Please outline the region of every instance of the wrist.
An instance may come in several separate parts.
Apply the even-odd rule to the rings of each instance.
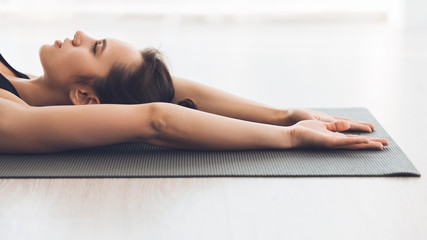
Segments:
[[[293,135],[294,135],[293,127],[282,127],[282,135],[283,137],[281,141],[281,145],[280,148],[285,149],[290,149],[295,147],[294,144],[294,139]]]
[[[292,125],[287,123],[290,121],[288,121],[290,113],[289,109],[274,109],[275,113],[273,114],[274,118],[272,121],[272,122],[274,125],[283,126],[287,126]]]

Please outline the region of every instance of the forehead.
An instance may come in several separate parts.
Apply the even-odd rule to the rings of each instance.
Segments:
[[[117,64],[133,65],[142,62],[142,58],[139,50],[130,44],[126,42],[117,39],[107,38],[106,41],[106,48],[102,54],[105,61],[111,66],[116,63]]]

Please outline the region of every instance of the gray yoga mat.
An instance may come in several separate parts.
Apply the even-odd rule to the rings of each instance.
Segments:
[[[372,150],[332,150],[310,149],[276,150],[226,151],[185,151],[162,148],[139,143],[126,143],[47,154],[0,154],[0,178],[57,178],[127,177],[263,177],[342,176],[396,176],[419,177],[419,173],[407,157],[370,113],[366,108],[353,108],[349,109],[318,109],[333,115],[348,117],[356,120],[373,122],[377,129],[372,133],[356,133],[376,137],[386,137],[391,144],[382,151]]]

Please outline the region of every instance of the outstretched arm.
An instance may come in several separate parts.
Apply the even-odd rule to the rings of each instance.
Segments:
[[[140,139],[140,129],[144,129],[144,133],[147,137],[154,135],[154,131],[150,126],[149,106],[141,107],[137,105],[72,105],[56,106],[36,107],[21,105],[5,99],[0,98],[0,153],[28,153],[55,152],[64,150],[97,146],[123,142],[136,141]],[[148,114],[140,114],[140,110],[146,110]]]
[[[285,120],[288,117],[287,110],[273,108],[263,104],[245,99],[215,88],[196,82],[173,76],[173,82],[175,89],[175,96],[173,102],[177,103],[181,100],[188,98],[192,99],[197,106],[198,110],[229,117],[244,120],[275,125],[284,126]]]
[[[185,98],[189,98],[193,100],[197,106],[198,110],[238,119],[281,126],[290,126],[300,121],[307,120],[318,120],[326,123],[330,123],[338,120],[347,121],[350,125],[350,130],[366,131],[370,132],[374,130],[373,124],[353,120],[346,118],[332,116],[319,112],[308,109],[279,109],[271,107],[236,96],[215,88],[211,87],[179,77],[174,76],[173,81],[175,88],[175,96],[173,102],[176,103]]]
[[[70,149],[91,147],[124,142],[142,142],[157,145],[183,149],[214,150],[230,150],[245,149],[309,147],[348,148],[372,148],[381,149],[386,143],[386,139],[375,139],[359,136],[349,136],[331,131],[344,131],[346,127],[340,122],[324,125],[317,121],[309,122],[305,125],[289,127],[282,127],[239,120],[194,110],[168,103],[159,103],[128,105],[105,104],[99,105],[60,106],[37,107],[25,106],[0,98],[0,153],[25,153],[56,152]]]

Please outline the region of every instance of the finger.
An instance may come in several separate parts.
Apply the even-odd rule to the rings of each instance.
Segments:
[[[335,149],[349,149],[353,150],[358,149],[372,149],[383,150],[383,145],[379,142],[371,141],[367,143],[356,144],[344,145],[340,146],[336,146]]]
[[[356,121],[357,122],[361,124],[368,125],[372,130],[373,132],[375,128],[374,125],[374,124],[366,122]]]
[[[335,137],[331,140],[332,142],[330,143],[332,147],[343,146],[348,145],[359,144],[368,143],[369,141],[370,140],[366,137],[360,136],[353,136],[349,137],[345,135],[343,136],[339,136]]]
[[[336,121],[329,123],[325,123],[324,125],[329,131],[338,132],[345,131],[349,129],[350,127],[350,123],[348,121],[338,120],[340,121]]]
[[[334,118],[342,120],[348,120],[346,121],[352,120],[352,119],[344,117],[336,116],[334,116]]]
[[[357,124],[365,125],[370,127],[373,132],[375,128],[373,124],[372,123],[357,121],[352,121],[355,122]]]
[[[388,140],[384,138],[372,138],[370,137],[369,139],[370,141],[379,142],[384,146],[388,146],[389,144]]]
[[[361,137],[361,135],[356,135],[346,134],[347,137]],[[366,138],[368,138],[367,136]]]
[[[366,132],[371,132],[374,130],[368,125],[359,123],[354,121],[350,121],[350,126],[349,130],[361,131]]]
[[[366,138],[370,141],[378,142],[380,143],[384,146],[388,146],[389,144],[388,140],[384,138],[376,138],[372,137],[368,137]],[[360,135],[349,135],[351,134],[345,136],[352,137],[360,137]]]
[[[355,125],[354,126],[358,125],[356,126],[368,126],[371,130],[367,132],[371,132],[374,131],[375,127],[374,128],[374,124],[366,122],[358,121],[347,118],[339,117],[337,117],[337,119],[350,121],[350,122]],[[353,129],[356,130],[358,129]]]
[[[359,124],[366,125],[370,127],[372,131],[375,129],[374,125],[371,123],[360,121],[353,120],[349,118],[341,117],[334,117],[337,119],[341,120],[345,120],[353,122]]]

